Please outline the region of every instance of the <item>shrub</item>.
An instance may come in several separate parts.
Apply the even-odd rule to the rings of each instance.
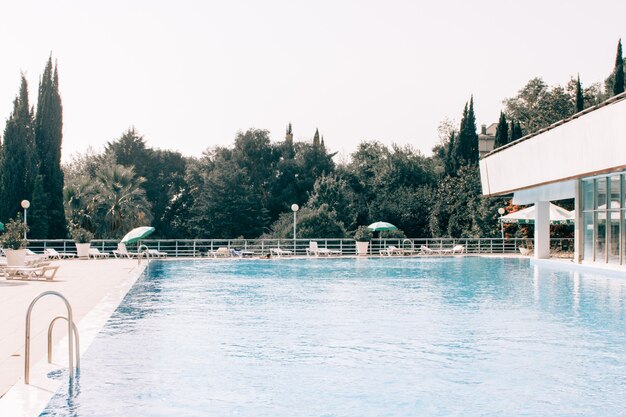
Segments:
[[[93,239],[94,235],[89,231],[81,227],[74,227],[71,231],[71,235],[73,240],[77,243],[88,243]]]
[[[16,219],[11,219],[5,226],[5,231],[0,237],[0,243],[4,249],[14,249],[14,250],[26,248],[27,244],[27,240],[23,239],[24,235],[28,230],[27,226],[23,223],[20,216]]]
[[[373,232],[367,228],[367,226],[362,225],[357,228],[354,234],[354,239],[357,241],[363,241],[361,242],[370,241],[373,237]]]

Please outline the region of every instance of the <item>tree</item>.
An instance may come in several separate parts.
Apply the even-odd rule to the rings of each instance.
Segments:
[[[191,213],[192,217],[191,226],[195,237],[226,238],[235,238],[241,236],[248,238],[254,238],[259,236],[269,224],[267,212],[263,204],[263,196],[257,192],[251,176],[246,169],[240,166],[233,160],[231,150],[219,148],[206,155],[199,172],[201,185],[196,189]]]
[[[32,198],[31,209],[29,213],[29,237],[33,239],[46,239],[49,235],[49,218],[47,214],[48,209],[47,206],[50,199],[50,194],[45,192],[43,177],[42,175],[38,175],[34,183]]]
[[[616,95],[624,92],[624,65],[623,60],[621,39],[619,39],[618,44],[615,63],[614,73],[614,77],[613,94]]]
[[[463,113],[458,137],[455,144],[456,150],[456,158],[459,163],[463,165],[477,165],[479,156],[478,151],[478,136],[476,130],[476,120],[473,105],[473,96],[472,96],[469,103],[469,108],[466,103]]]
[[[47,234],[40,237],[45,238],[65,238],[67,234],[67,228],[63,204],[63,197],[64,175],[61,169],[62,123],[62,105],[59,91],[58,70],[56,65],[53,72],[52,59],[49,58],[40,82],[34,132],[35,141],[38,157],[40,173],[43,187],[49,199],[42,201],[44,209],[40,214],[45,217],[40,218],[42,230],[47,230]]]
[[[148,148],[144,137],[139,134],[134,127],[130,127],[119,139],[108,143],[105,151],[105,155],[111,155],[116,163],[133,169],[137,175],[146,179],[141,186],[145,191],[152,210],[153,225],[156,230],[154,235],[168,238],[179,237],[172,234],[171,225],[164,216],[169,207],[180,194],[185,187],[185,181],[186,159],[178,152]],[[170,209],[169,216],[173,215]]]
[[[519,121],[512,120],[511,123],[511,129],[510,127],[511,133],[511,142],[520,138],[523,137],[523,133],[522,128],[519,122]]]
[[[495,140],[495,144],[494,148],[498,148],[505,145],[509,142],[509,133],[508,124],[506,120],[506,116],[501,111],[498,124],[496,130]]]
[[[356,198],[353,191],[349,186],[346,180],[334,175],[319,177],[316,181],[311,195],[307,203],[307,206],[314,209],[320,208],[322,205],[326,205],[329,209],[335,212],[337,218],[344,226],[350,230],[355,227],[356,218],[357,212],[355,206],[355,202]]]
[[[22,74],[19,95],[15,98],[13,111],[6,123],[4,134],[4,144],[2,148],[2,165],[1,186],[2,198],[0,202],[0,219],[5,220],[13,217],[21,211],[20,202],[25,199],[31,200],[33,186],[37,173],[37,160],[34,140],[33,119],[33,114],[28,101],[28,88],[26,79]]]
[[[337,219],[336,213],[325,204],[323,204],[318,208],[304,207],[298,212],[297,219],[297,238],[340,238],[345,237],[345,229],[343,223]],[[266,236],[274,238],[293,239],[293,214],[285,212],[280,215],[278,220],[273,224],[271,230]]]
[[[92,192],[94,196],[94,213],[96,229],[96,235],[115,239],[120,237],[133,228],[150,224],[151,216],[150,204],[146,198],[145,192],[141,186],[146,180],[141,177],[136,177],[133,169],[118,165],[101,167],[97,174]]]
[[[576,113],[581,112],[584,108],[584,98],[583,91],[580,80],[580,76],[578,74],[576,85],[575,99],[576,101]]]

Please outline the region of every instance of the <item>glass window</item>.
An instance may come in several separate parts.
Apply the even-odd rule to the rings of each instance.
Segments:
[[[594,215],[593,212],[585,212],[583,215],[583,237],[584,241],[583,252],[583,259],[586,261],[594,261],[594,255],[593,251],[594,247],[594,224],[593,219]]]
[[[606,209],[607,199],[607,178],[600,178],[596,180],[597,192],[596,191],[597,200],[597,204],[596,209]]]
[[[594,210],[594,180],[584,180],[582,183],[583,187],[583,191],[582,196],[583,200],[582,203],[583,210]]]
[[[619,246],[620,238],[620,210],[613,210],[609,212],[609,219],[608,240],[608,263],[619,264],[619,258],[620,250]]]
[[[626,195],[626,177],[625,175],[621,175],[621,179],[622,179],[621,183],[622,187],[621,200],[621,208],[626,208],[626,201],[625,203]]]
[[[595,251],[595,261],[601,263],[606,261],[606,237],[607,229],[606,212],[602,211],[600,212],[596,212],[596,228]]]
[[[610,204],[609,205],[609,209],[620,209],[620,192],[621,184],[619,175],[614,175],[609,178],[609,188],[610,192],[609,197]]]

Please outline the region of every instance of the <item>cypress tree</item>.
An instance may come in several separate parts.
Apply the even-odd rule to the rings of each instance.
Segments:
[[[0,199],[0,217],[4,222],[22,211],[20,203],[23,199],[31,200],[32,189],[37,170],[36,152],[34,143],[33,116],[28,100],[28,88],[26,78],[22,75],[19,95],[15,98],[13,111],[6,123],[4,134],[4,145],[2,149],[2,166],[1,185],[2,199]]]
[[[583,110],[584,106],[584,100],[582,88],[580,80],[580,76],[578,75],[576,87],[576,112],[579,112]]]
[[[522,129],[520,124],[518,121],[512,120],[511,123],[511,142],[518,139],[522,137],[523,135]]]
[[[42,177],[43,189],[49,197],[46,203],[46,210],[41,214],[47,217],[40,222],[47,224],[40,229],[47,231],[47,238],[65,238],[67,233],[63,202],[63,193],[64,177],[61,167],[62,123],[62,105],[59,91],[58,70],[56,64],[53,71],[52,61],[50,57],[40,81],[35,126],[35,140],[39,162],[39,173]]]
[[[474,165],[478,163],[478,135],[476,131],[476,120],[473,107],[473,96],[472,96],[469,103],[469,108],[466,104],[461,122],[457,145],[457,159],[460,163]]]
[[[505,115],[501,111],[499,120],[496,131],[494,148],[497,148],[507,144],[509,141],[508,124]]]
[[[33,189],[31,207],[28,214],[29,238],[36,239],[44,239],[48,237],[49,218],[46,212],[50,196],[45,191],[42,175],[38,175],[35,180]]]
[[[622,52],[622,48],[621,39],[620,37],[618,44],[617,52],[616,56],[614,73],[615,73],[614,91],[614,95],[620,94],[620,93],[624,92],[624,66]]]
[[[456,159],[456,152],[455,154],[456,148],[455,139],[456,137],[455,132],[451,132],[450,135],[448,145],[446,151],[444,166],[445,172],[448,175],[453,175],[456,171],[457,166]]]
[[[316,127],[316,129],[313,140],[313,145],[315,146],[319,146],[320,144],[320,136],[319,131]]]

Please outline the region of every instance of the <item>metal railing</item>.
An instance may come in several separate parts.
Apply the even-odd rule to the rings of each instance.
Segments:
[[[357,255],[356,243],[354,239],[334,238],[324,238],[310,239],[305,239],[149,239],[141,240],[140,245],[146,248],[165,252],[171,257],[201,257],[222,247],[250,252],[257,256],[265,256],[271,253],[273,249],[289,250],[296,255],[306,255],[311,241],[317,242],[319,248],[324,248],[339,252],[343,255]],[[533,247],[533,239],[513,238],[419,238],[391,239],[384,238],[370,240],[368,255],[379,255],[381,251],[390,246],[417,251],[423,246],[439,251],[444,251],[452,248],[456,245],[464,245],[466,254],[510,254],[519,253],[519,247]],[[53,248],[61,252],[76,253],[74,241],[68,240],[29,240],[29,248],[36,252],[42,252],[47,248]],[[551,240],[551,247],[553,251],[573,255],[574,238],[556,238]],[[98,249],[102,252],[110,253],[117,248],[118,240],[92,240],[91,246]]]

